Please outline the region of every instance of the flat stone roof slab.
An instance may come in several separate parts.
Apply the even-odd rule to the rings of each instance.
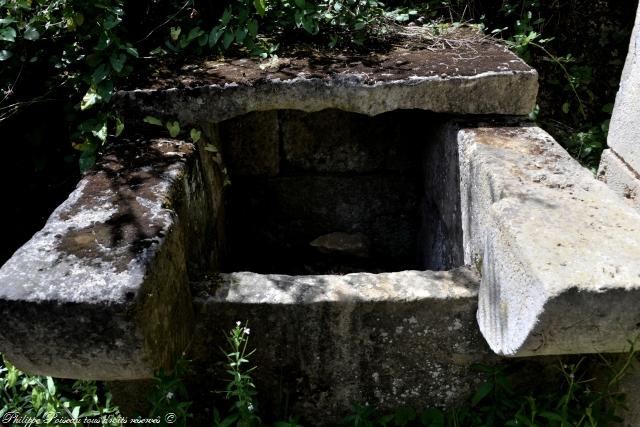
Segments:
[[[629,341],[640,335],[640,214],[613,193],[609,188],[576,162],[544,131],[534,126],[486,126],[450,129],[459,146],[461,184],[462,222],[465,238],[465,262],[481,265],[482,277],[479,298],[478,321],[482,332],[492,349],[499,354],[516,356],[629,351]]]
[[[331,108],[352,112],[373,115],[399,109],[420,109],[443,113],[525,115],[534,108],[538,88],[537,73],[503,45],[474,33],[469,37],[439,45],[408,39],[389,47],[386,51],[359,55],[331,54],[311,50],[291,52],[280,58],[261,60],[248,58],[198,62],[176,70],[160,65],[150,74],[138,79],[138,85],[117,94],[119,109],[175,118],[184,123],[218,122],[253,111],[293,109],[311,112]]]

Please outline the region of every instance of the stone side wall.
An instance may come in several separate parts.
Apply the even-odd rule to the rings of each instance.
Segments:
[[[149,379],[158,368],[171,366],[175,357],[182,352],[190,340],[193,318],[189,279],[203,264],[216,264],[216,242],[220,237],[216,225],[222,215],[220,191],[223,177],[203,150],[196,150],[193,144],[173,139],[139,137],[112,145],[99,163],[85,175],[69,198],[54,212],[43,229],[21,248],[0,270],[0,349],[16,366],[28,372],[59,377],[113,380]]]

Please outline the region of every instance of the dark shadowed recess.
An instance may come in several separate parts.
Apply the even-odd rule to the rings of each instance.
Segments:
[[[376,272],[412,269],[446,270],[461,264],[461,239],[457,182],[457,154],[436,141],[433,128],[444,117],[418,110],[400,110],[372,117],[335,110],[326,110],[314,113],[283,110],[278,112],[278,165],[267,175],[244,175],[235,173],[234,164],[229,165],[231,184],[227,190],[227,245],[230,252],[225,271],[253,271],[261,273],[306,274],[340,274],[363,271]],[[223,151],[232,153],[232,138],[227,138],[227,122],[220,125]]]

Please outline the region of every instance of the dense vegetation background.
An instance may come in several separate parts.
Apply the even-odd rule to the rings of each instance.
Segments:
[[[540,72],[541,87],[537,109],[531,115],[588,168],[595,169],[605,143],[607,127],[637,7],[636,1],[590,0],[427,0],[389,0],[383,4],[375,0],[237,0],[218,2],[199,0],[101,0],[90,2],[79,0],[0,0],[0,128],[3,144],[0,177],[4,187],[3,211],[7,225],[0,247],[0,263],[5,260],[44,223],[53,208],[65,198],[78,180],[81,170],[91,165],[107,137],[119,134],[126,125],[126,118],[114,117],[109,108],[110,97],[122,81],[159,58],[177,63],[195,56],[248,55],[273,56],[294,40],[348,49],[366,49],[368,44],[383,38],[388,23],[428,26],[437,33],[462,23],[476,24],[486,32],[504,40]]]

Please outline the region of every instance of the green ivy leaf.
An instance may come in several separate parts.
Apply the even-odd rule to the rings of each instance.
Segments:
[[[196,26],[197,27],[192,28],[189,33],[187,37],[187,41],[190,42],[199,37],[205,33],[203,30]]]
[[[231,20],[232,16],[232,13],[229,7],[223,12],[223,16],[221,18],[221,22],[224,26],[228,25]]]
[[[570,105],[569,102],[565,102],[562,106],[562,109],[563,113],[568,114],[570,109]]]
[[[80,157],[79,162],[79,167],[81,172],[85,172],[95,164],[96,158],[96,151],[95,144],[83,151]]]
[[[104,143],[106,141],[107,137],[107,124],[106,120],[105,120],[99,129],[95,131],[92,131],[92,134],[96,137],[102,142]]]
[[[84,22],[84,15],[80,13],[78,13],[73,16],[73,20],[76,26],[81,26]]]
[[[40,38],[40,34],[35,28],[28,26],[25,29],[23,36],[25,40],[35,41],[39,39]]]
[[[147,116],[142,120],[146,123],[153,125],[162,126],[162,121],[159,119],[155,117],[151,116]]]
[[[190,136],[193,142],[196,143],[200,140],[201,136],[201,131],[195,128],[192,128],[190,132]]]
[[[121,118],[116,118],[116,127],[115,136],[117,137],[121,135],[125,127],[124,123],[119,119]]]
[[[177,41],[180,35],[181,31],[181,27],[171,27],[170,30],[170,36],[173,41]]]
[[[104,27],[107,30],[111,30],[122,22],[122,19],[118,16],[109,16],[103,21]]]
[[[228,49],[235,37],[234,33],[229,31],[226,31],[223,38],[223,45],[225,49]]]
[[[254,2],[253,3],[257,13],[261,16],[264,16],[266,11],[266,0],[254,0]]]
[[[104,64],[102,64],[96,68],[93,73],[91,77],[91,82],[95,85],[99,83],[105,79],[109,73],[109,68]]]
[[[172,138],[177,136],[180,132],[180,125],[178,121],[168,121],[165,126],[168,130],[170,135]]]
[[[0,50],[0,61],[4,61],[7,60],[13,56],[13,54],[11,51],[5,50]]]
[[[218,41],[224,32],[224,29],[218,26],[215,26],[211,31],[209,35],[209,38],[208,43],[209,47],[213,47]]]
[[[248,30],[245,28],[238,28],[235,33],[235,39],[236,39],[238,43],[242,43],[246,37]]]
[[[251,36],[251,37],[255,38],[257,34],[258,30],[258,22],[255,20],[249,20],[247,23],[247,30]]]
[[[109,102],[113,94],[113,89],[114,85],[112,79],[108,79],[99,83],[96,87],[96,92],[102,101]]]
[[[614,108],[614,104],[612,103],[607,103],[609,104],[605,104],[602,108],[601,111],[605,113],[611,114]]]
[[[50,395],[55,395],[56,391],[56,388],[53,380],[52,377],[47,376],[46,378],[47,382],[47,389]]]
[[[130,44],[125,44],[127,45],[121,46],[121,49],[125,51],[130,55],[136,58],[140,57],[139,56],[137,49]]]
[[[96,45],[95,49],[100,51],[104,50],[111,45],[112,41],[112,39],[106,34],[102,34],[98,41],[97,45]]]
[[[0,40],[2,41],[15,42],[16,32],[14,28],[12,27],[8,27],[0,29]]]
[[[83,111],[88,109],[95,105],[100,99],[100,97],[96,92],[95,88],[92,86],[86,93],[83,97],[81,102],[80,109]]]
[[[115,53],[111,55],[109,59],[111,64],[113,68],[117,73],[121,72],[128,57],[124,54],[115,54]]]

